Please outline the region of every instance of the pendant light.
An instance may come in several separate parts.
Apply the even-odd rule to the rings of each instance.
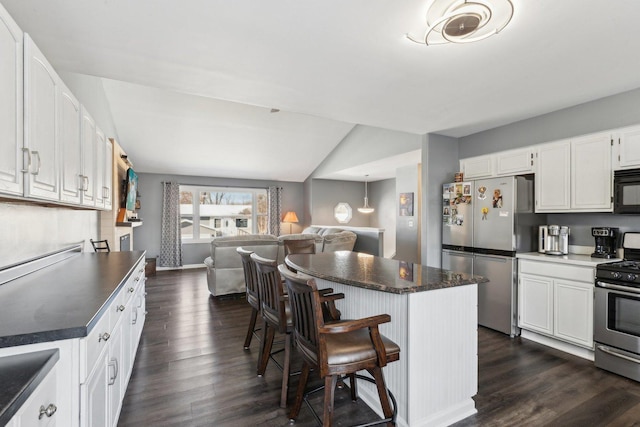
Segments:
[[[356,209],[361,213],[368,214],[374,212],[374,208],[370,207],[368,204],[367,182],[367,179],[368,175],[365,175],[365,188],[364,205],[363,207]]]

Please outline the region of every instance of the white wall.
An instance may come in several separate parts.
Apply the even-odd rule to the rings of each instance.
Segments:
[[[60,207],[47,207],[20,202],[12,202],[2,201],[0,205],[0,267],[12,264],[50,252],[68,244],[84,241],[85,245],[84,251],[93,251],[89,242],[89,238],[98,239],[98,212],[89,210],[77,210]]]

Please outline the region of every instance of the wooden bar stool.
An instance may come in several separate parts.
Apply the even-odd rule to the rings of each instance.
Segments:
[[[334,392],[339,376],[348,375],[351,381],[351,398],[357,400],[356,371],[367,370],[373,379],[365,378],[376,384],[385,419],[378,422],[393,425],[397,414],[395,400],[386,387],[382,369],[387,363],[399,360],[400,349],[398,345],[380,334],[378,328],[379,324],[390,322],[390,316],[386,314],[355,320],[350,320],[326,323],[323,318],[321,297],[314,280],[292,273],[282,265],[279,269],[286,283],[292,313],[294,338],[304,361],[293,408],[290,413],[290,420],[296,420],[303,401],[308,403],[305,389],[310,370],[318,369],[320,377],[324,379],[324,403],[323,426],[331,426],[334,407]]]

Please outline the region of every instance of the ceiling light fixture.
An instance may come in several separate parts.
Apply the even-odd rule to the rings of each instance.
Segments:
[[[413,42],[428,45],[450,43],[467,43],[482,40],[499,33],[512,19],[514,10],[511,0],[433,0],[427,11],[426,18],[427,29],[423,38],[416,38],[407,33],[406,37]]]
[[[373,213],[375,209],[369,206],[368,203],[367,183],[367,179],[368,175],[365,175],[365,187],[364,206],[362,207],[357,209],[360,213],[369,214],[369,213]]]

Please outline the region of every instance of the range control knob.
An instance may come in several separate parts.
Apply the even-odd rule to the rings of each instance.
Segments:
[[[612,274],[611,274],[614,279],[620,279],[622,276],[623,275],[619,272],[612,272]]]
[[[637,279],[637,275],[635,274],[629,273],[627,276],[627,280],[630,281],[635,281]]]

